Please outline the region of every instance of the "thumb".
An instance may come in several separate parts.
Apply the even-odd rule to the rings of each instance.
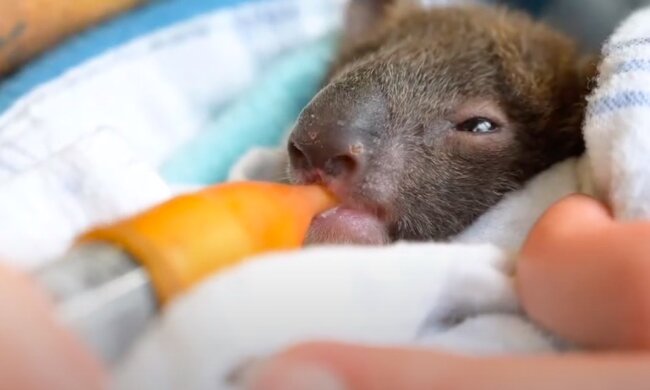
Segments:
[[[102,389],[107,387],[106,373],[100,363],[56,318],[56,314],[46,294],[40,290],[39,286],[25,274],[0,264],[0,365],[2,372],[0,379],[0,388],[23,389]]]
[[[538,245],[546,246],[548,243],[559,242],[576,236],[577,235],[602,229],[610,226],[613,222],[613,218],[609,210],[606,206],[594,199],[584,195],[572,195],[551,206],[536,224],[530,234],[525,247],[532,249]]]

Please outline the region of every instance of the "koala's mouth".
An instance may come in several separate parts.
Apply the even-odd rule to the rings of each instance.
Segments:
[[[390,238],[388,232],[388,225],[383,218],[383,214],[380,210],[356,207],[352,207],[343,205],[327,211],[317,216],[313,221],[308,233],[306,244],[311,245],[336,244],[371,245],[383,245],[390,242]]]

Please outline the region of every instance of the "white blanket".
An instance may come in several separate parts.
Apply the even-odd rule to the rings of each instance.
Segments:
[[[535,353],[561,350],[565,345],[527,321],[520,311],[511,278],[514,269],[513,256],[532,224],[551,203],[570,193],[581,192],[596,195],[611,205],[620,219],[650,217],[650,8],[636,13],[617,31],[606,46],[597,89],[590,98],[589,114],[584,128],[588,151],[583,158],[564,162],[543,173],[522,190],[509,196],[457,238],[455,244],[399,244],[385,248],[323,248],[261,257],[223,274],[214,277],[171,305],[116,373],[116,386],[125,389],[229,389],[227,374],[247,359],[270,354],[297,342],[315,339],[350,341],[374,344],[427,345],[474,353]],[[252,155],[237,168],[236,175],[250,175],[258,158]]]

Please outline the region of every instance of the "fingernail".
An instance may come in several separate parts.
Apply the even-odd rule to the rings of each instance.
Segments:
[[[325,368],[315,364],[298,362],[274,361],[264,363],[260,362],[248,366],[238,378],[238,388],[245,390],[347,390],[345,383],[333,373]]]

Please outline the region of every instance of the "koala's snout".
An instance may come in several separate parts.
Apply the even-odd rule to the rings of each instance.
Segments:
[[[290,137],[288,148],[293,175],[300,181],[309,183],[316,182],[332,183],[334,181],[348,184],[356,178],[364,175],[365,170],[378,144],[378,138],[387,125],[388,114],[384,100],[379,93],[346,88],[334,85],[323,90],[303,111]]]
[[[347,131],[344,126],[315,130],[304,130],[299,126],[289,142],[289,155],[293,169],[301,173],[307,182],[330,181],[334,179],[347,180],[357,175],[363,168],[367,159],[365,142],[355,137]],[[310,132],[314,135],[314,140],[311,139]]]

